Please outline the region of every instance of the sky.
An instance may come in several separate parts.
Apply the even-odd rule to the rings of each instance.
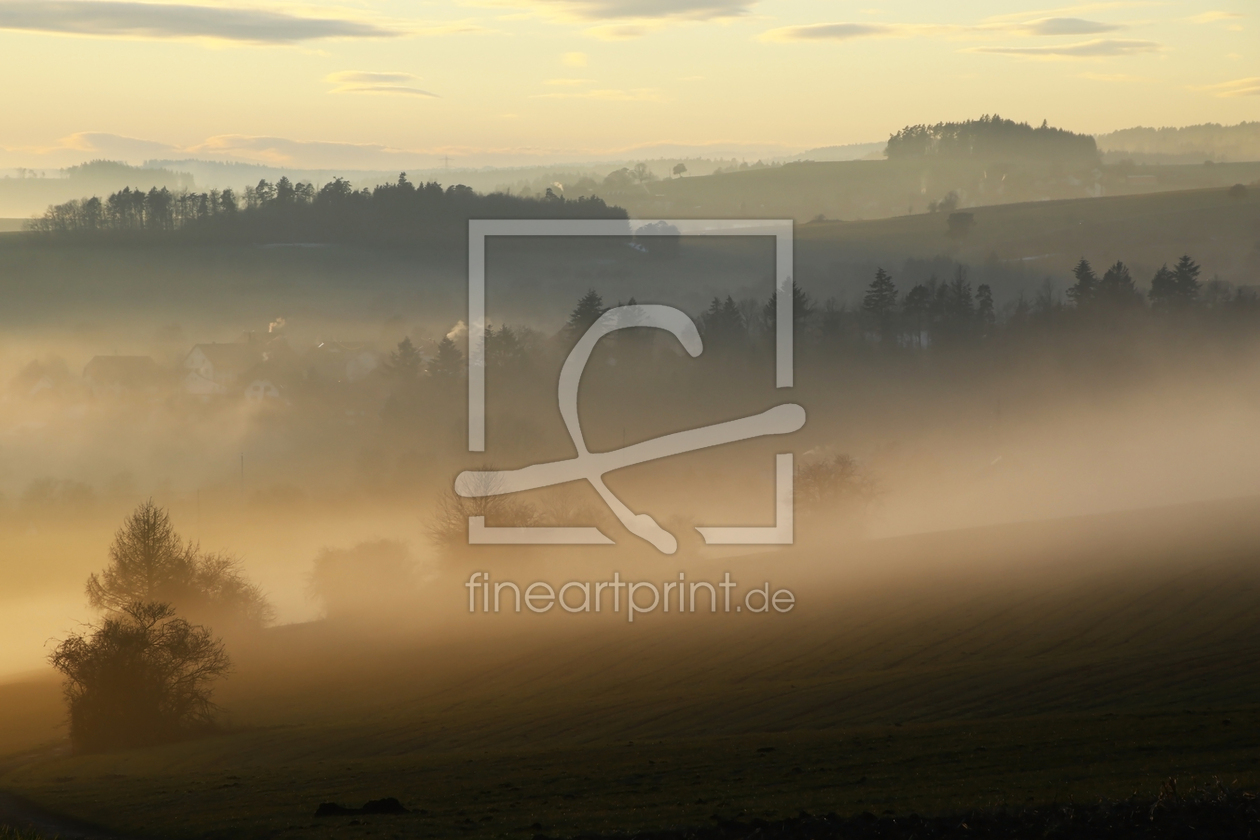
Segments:
[[[882,141],[903,125],[992,115],[1097,134],[1136,125],[1161,126],[1260,119],[1260,5],[1251,0],[1109,2],[1057,7],[1016,0],[941,3],[930,0],[369,0],[133,2],[129,0],[0,0],[0,154],[0,167],[61,167],[97,157],[140,163],[153,158],[236,160],[315,168],[372,168],[509,165],[682,154],[754,158],[840,144]]]

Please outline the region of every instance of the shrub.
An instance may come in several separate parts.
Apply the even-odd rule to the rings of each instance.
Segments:
[[[794,506],[804,524],[811,526],[825,522],[829,525],[852,528],[862,526],[866,512],[879,495],[879,488],[875,481],[863,473],[855,459],[845,454],[832,454],[804,459],[796,465],[794,481]]]
[[[316,558],[308,582],[308,596],[322,603],[326,616],[333,617],[355,614],[395,613],[411,604],[417,587],[416,565],[404,543],[388,540],[363,542],[346,549],[324,548]]]
[[[221,641],[213,637],[210,630],[178,618],[170,604],[135,602],[85,633],[74,635],[60,643],[49,659],[52,665],[66,677],[64,692],[69,708],[70,736],[75,752],[90,752],[149,745],[178,739],[214,728],[211,684],[231,669]]]

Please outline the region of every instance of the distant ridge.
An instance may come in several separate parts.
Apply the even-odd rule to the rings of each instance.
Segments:
[[[847,144],[821,147],[810,149],[784,159],[790,161],[812,161],[821,162],[844,161],[867,159],[883,160],[883,153],[886,143],[880,142]]]
[[[1096,136],[1097,143],[1109,163],[1127,157],[1137,163],[1200,163],[1205,161],[1224,162],[1260,161],[1260,120],[1229,126],[1211,123],[1179,127],[1134,127]]]

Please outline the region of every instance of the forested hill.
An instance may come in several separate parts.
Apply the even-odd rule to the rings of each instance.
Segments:
[[[1052,127],[1045,123],[1035,128],[1028,124],[986,115],[976,120],[928,125],[907,126],[890,137],[884,153],[890,159],[939,158],[950,159],[1033,160],[1081,165],[1097,163],[1099,158],[1096,142],[1092,136]]]
[[[355,191],[347,181],[337,178],[317,190],[310,183],[292,183],[286,177],[273,184],[263,180],[240,195],[229,189],[204,192],[124,189],[104,199],[93,197],[50,207],[43,216],[32,221],[29,229],[45,236],[99,239],[169,240],[254,243],[277,242],[325,242],[379,244],[405,244],[465,238],[469,218],[533,218],[628,219],[627,212],[596,197],[567,200],[548,191],[542,198],[525,198],[503,193],[482,195],[463,185],[444,187],[435,182],[414,186],[402,173],[396,182]]]

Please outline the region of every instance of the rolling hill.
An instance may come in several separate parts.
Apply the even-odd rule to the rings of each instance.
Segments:
[[[1147,167],[1121,163],[1072,172],[1049,164],[1020,164],[978,160],[886,161],[861,160],[832,162],[802,162],[709,175],[650,182],[639,188],[599,195],[641,218],[791,218],[803,223],[821,215],[829,219],[866,220],[925,213],[930,202],[938,202],[955,192],[959,208],[1059,199],[1136,194],[1230,186],[1260,181],[1260,163],[1234,163]]]
[[[796,226],[797,269],[801,284],[819,299],[832,295],[855,304],[879,264],[892,272],[903,292],[930,270],[945,276],[956,262],[972,266],[972,282],[990,282],[999,301],[1009,301],[1021,294],[1031,301],[1045,278],[1051,278],[1060,294],[1070,283],[1070,270],[1082,256],[1101,267],[1120,260],[1130,266],[1140,290],[1149,287],[1149,278],[1162,263],[1172,264],[1183,254],[1190,254],[1204,266],[1203,280],[1220,279],[1239,287],[1260,283],[1260,189],[1249,189],[1243,198],[1220,188],[1135,195],[1000,205],[967,209],[972,218],[966,237],[950,238],[947,214],[935,213],[857,222],[820,221]]]

